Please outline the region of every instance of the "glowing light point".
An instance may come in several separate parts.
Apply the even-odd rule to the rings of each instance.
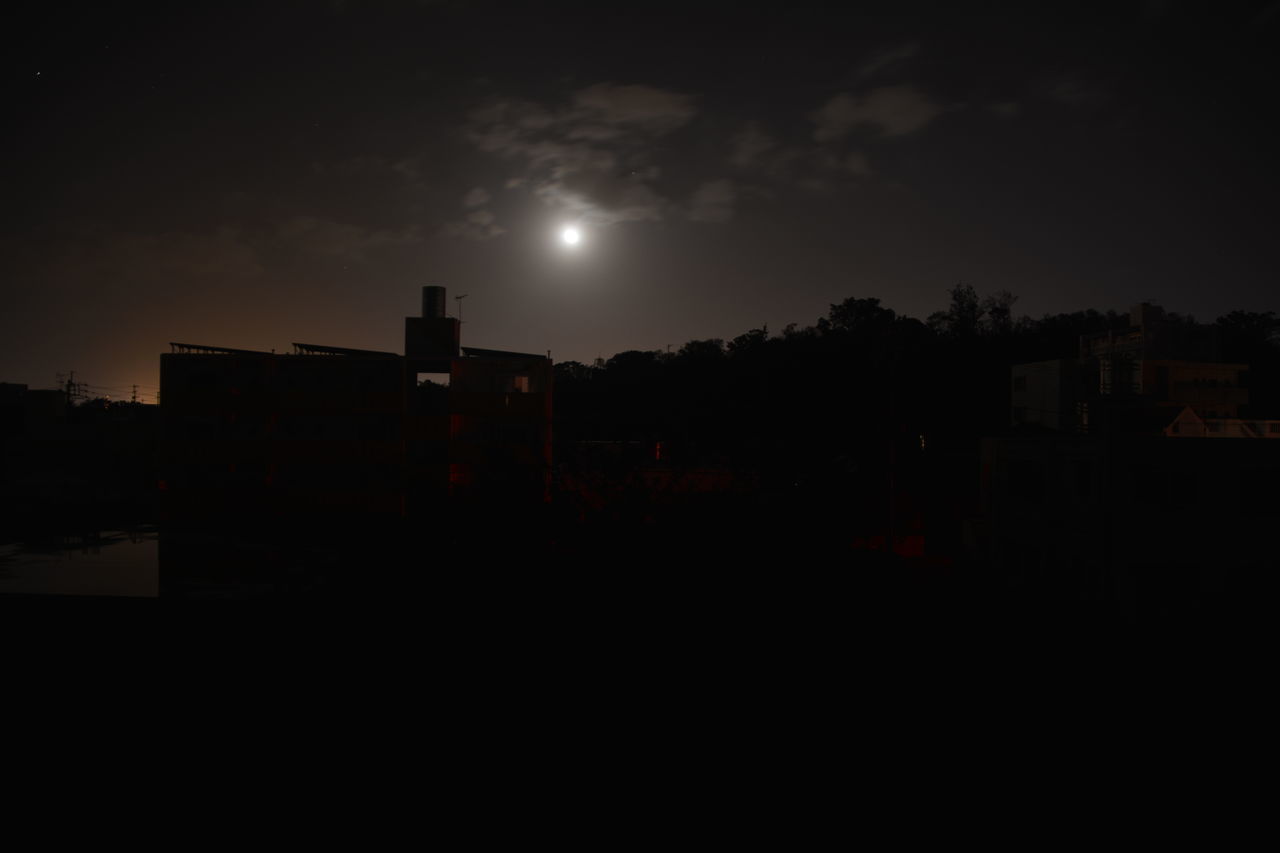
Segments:
[[[573,246],[579,244],[582,238],[581,232],[578,228],[570,226],[563,229],[561,233],[561,239],[566,245]]]

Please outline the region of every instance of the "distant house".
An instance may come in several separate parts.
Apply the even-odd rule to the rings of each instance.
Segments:
[[[1280,420],[1252,419],[1229,417],[1203,417],[1193,408],[1187,405],[1164,430],[1165,436],[1183,438],[1263,438],[1280,439]]]
[[[1188,407],[1204,421],[1239,419],[1248,407],[1248,365],[1216,362],[1218,344],[1215,329],[1182,322],[1168,323],[1161,308],[1144,303],[1131,308],[1129,330],[1081,336],[1078,357],[1015,365],[1011,370],[1011,422],[1014,427],[1033,427],[1066,432],[1088,433],[1102,431],[1157,435],[1165,433]]]
[[[1128,330],[1081,337],[1078,357],[1017,365],[1011,369],[1011,435],[984,439],[980,479],[980,522],[971,528],[972,549],[993,572],[1014,587],[1036,590],[1061,600],[1141,601],[1151,606],[1205,604],[1247,595],[1280,566],[1280,553],[1258,530],[1280,516],[1280,442],[1241,441],[1221,442],[1169,441],[1173,438],[1280,439],[1280,422],[1248,418],[1248,365],[1217,362],[1217,339],[1211,328],[1167,321],[1161,309],[1146,304],[1133,307]]]

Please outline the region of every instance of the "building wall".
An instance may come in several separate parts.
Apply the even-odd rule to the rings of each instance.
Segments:
[[[416,360],[384,356],[183,353],[161,356],[161,393],[164,427],[161,473],[168,504],[174,512],[191,515],[207,512],[421,514],[439,510],[449,496],[521,502],[546,499],[550,483],[552,373],[550,359],[517,356],[456,358],[446,363],[450,373],[449,388],[416,385]]]
[[[346,512],[399,513],[403,494],[403,360],[396,357],[368,357],[275,355],[167,354],[160,357],[163,421],[162,479],[171,507],[180,512],[218,511],[275,513],[327,509]]]
[[[499,358],[483,357],[458,358],[452,362],[449,397],[450,415],[450,485],[453,496],[513,499],[546,498],[549,494],[551,466],[552,363],[548,358],[511,356]]]
[[[1182,407],[1190,406],[1205,417],[1236,417],[1248,401],[1248,390],[1244,383],[1248,365],[1162,360],[1149,360],[1142,363],[1142,390],[1157,401]]]
[[[1066,360],[1050,360],[1013,366],[1011,373],[1012,422],[1014,426],[1038,426],[1055,430],[1070,430],[1075,428],[1077,421],[1075,393],[1078,373],[1073,362]]]

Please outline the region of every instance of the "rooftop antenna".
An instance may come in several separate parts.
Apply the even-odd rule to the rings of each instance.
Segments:
[[[457,303],[459,324],[462,325],[462,305],[461,300],[465,298],[469,294],[464,294],[453,297]]]

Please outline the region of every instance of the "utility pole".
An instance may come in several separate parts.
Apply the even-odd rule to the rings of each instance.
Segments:
[[[457,303],[458,316],[459,324],[461,325],[463,321],[462,318],[462,304],[461,300],[465,298],[469,294],[463,294],[454,297]]]
[[[133,383],[132,388],[132,392],[131,403],[137,404],[137,397],[138,385]]]
[[[71,406],[77,398],[84,396],[81,388],[83,384],[74,382],[75,371],[70,371],[69,376],[64,385],[63,389],[67,399],[67,405]],[[61,373],[58,377],[61,378]]]

